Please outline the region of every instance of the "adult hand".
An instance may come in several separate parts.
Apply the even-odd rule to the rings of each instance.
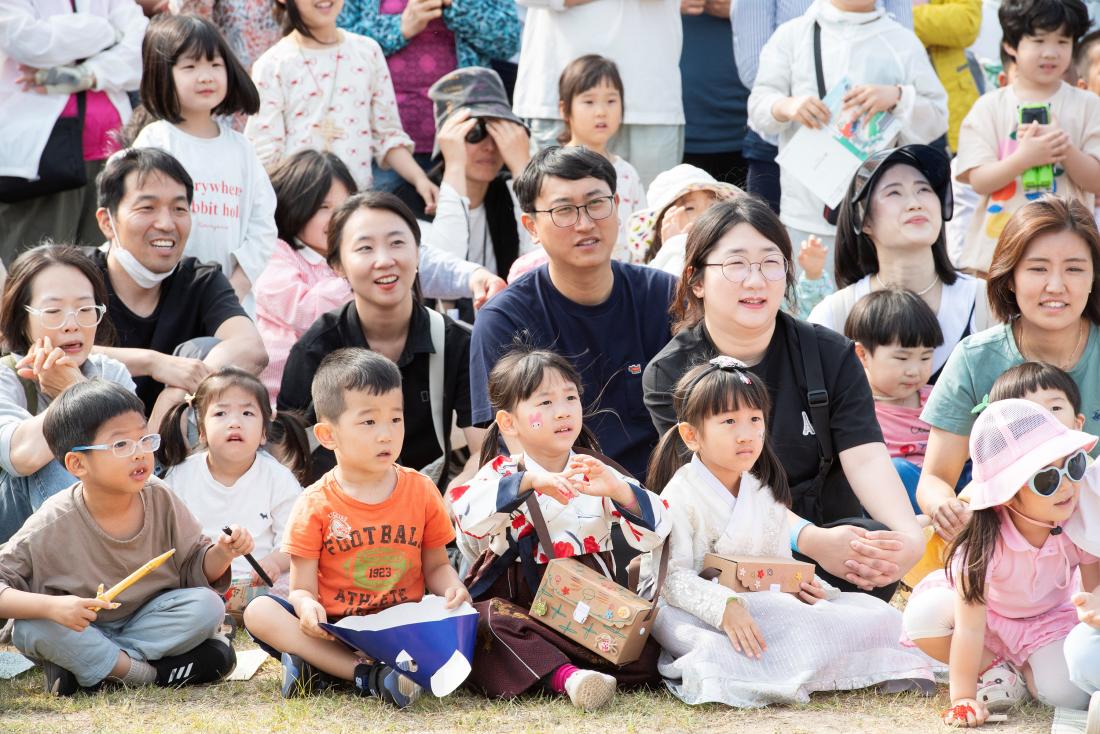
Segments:
[[[804,273],[807,280],[814,281],[821,279],[827,261],[828,249],[816,235],[811,235],[801,243],[798,256],[798,262]]]
[[[19,67],[21,75],[17,82],[24,91],[33,91],[40,94],[63,94],[68,95],[94,88],[96,81],[94,73],[83,64],[75,64],[43,68],[36,68],[23,65]]]
[[[942,502],[932,511],[931,516],[933,530],[948,543],[953,540],[969,521],[971,512],[966,504],[954,498]]]
[[[832,528],[814,528],[807,526],[801,533],[799,544],[821,567],[834,576],[845,579],[865,591],[894,583],[910,565],[903,565],[907,558],[906,545],[901,534],[890,531],[874,531],[875,535],[861,528],[845,525]],[[813,534],[807,537],[807,530]]]
[[[859,117],[869,117],[877,113],[892,110],[900,101],[902,92],[900,87],[896,85],[868,84],[853,87],[846,93],[843,99],[843,109],[855,108]]]
[[[150,376],[166,386],[179,388],[189,393],[194,393],[200,383],[212,370],[201,360],[175,356],[156,352],[153,362]]]
[[[922,556],[926,544],[922,533],[918,536],[913,536],[900,532],[888,530],[876,530],[872,531],[861,531],[864,537],[851,543],[855,556],[847,561],[846,566],[854,573],[847,579],[856,584],[858,579],[868,581],[877,587],[889,585],[899,580]]]
[[[706,4],[706,0],[681,0],[681,15],[700,15],[704,13]]]
[[[432,20],[442,17],[444,4],[443,0],[410,0],[401,15],[400,30],[405,39],[409,40],[421,33]]]
[[[71,595],[66,596],[50,597],[44,618],[80,633],[96,620],[98,610],[118,608],[119,604],[95,598],[83,598]]]
[[[518,177],[526,166],[530,158],[530,139],[526,128],[517,123],[505,119],[486,119],[486,126],[504,160],[505,164],[514,178]]]
[[[731,599],[726,606],[722,622],[722,628],[730,640],[735,650],[751,658],[759,659],[766,650],[766,643],[761,631],[752,618],[746,606],[737,601]]]
[[[414,184],[414,188],[425,203],[425,209],[426,213],[431,214],[435,213],[439,195],[439,187],[435,184],[425,175],[419,175]]]
[[[810,128],[815,129],[823,127],[830,119],[831,113],[828,107],[819,99],[812,95],[797,97],[789,97],[779,101],[773,107],[773,115],[778,121],[783,122],[793,121]]]
[[[470,109],[461,109],[446,119],[437,134],[437,141],[447,169],[465,166],[467,159],[466,136],[478,124],[478,118],[470,116]]]
[[[24,357],[16,365],[18,376],[37,382],[41,392],[48,397],[54,398],[72,385],[85,379],[80,370],[63,350],[53,345],[49,337],[43,337],[35,342]]]
[[[709,15],[723,19],[728,20],[730,19],[731,4],[730,0],[705,0],[705,8],[704,12]]]
[[[1069,152],[1071,145],[1068,135],[1055,125],[1040,125],[1036,123],[1030,123],[1019,128],[1017,136],[1018,147],[1014,155],[1025,169],[1049,164],[1061,162]]]
[[[317,600],[306,598],[298,602],[296,609],[299,619],[299,627],[304,634],[317,639],[334,641],[334,637],[323,629],[319,624],[327,622],[327,614],[324,608]]]
[[[492,297],[503,290],[507,285],[506,281],[484,268],[480,268],[470,275],[469,283],[475,310],[480,309]]]

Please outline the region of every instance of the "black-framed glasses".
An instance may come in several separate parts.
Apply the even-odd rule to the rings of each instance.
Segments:
[[[158,450],[161,444],[161,438],[159,434],[147,434],[136,441],[129,439],[123,439],[107,444],[81,446],[73,447],[72,451],[109,450],[118,458],[127,458],[137,453],[152,453]]]
[[[99,304],[85,306],[72,310],[66,310],[55,307],[40,309],[28,305],[24,307],[27,312],[39,318],[43,327],[50,329],[58,329],[68,322],[70,317],[74,317],[77,325],[83,327],[93,327],[98,325],[104,316],[107,305]]]
[[[721,263],[705,263],[704,267],[720,267],[725,278],[732,283],[741,284],[748,278],[754,266],[758,269],[763,278],[769,281],[780,281],[786,278],[788,263],[785,258],[775,255],[758,262],[751,262],[746,258],[738,256],[731,257]]]
[[[590,220],[595,221],[603,220],[611,216],[615,207],[613,194],[595,198],[582,205],[560,205],[547,210],[533,210],[533,213],[548,213],[553,223],[560,228],[567,228],[575,226],[578,222],[580,217],[580,211],[584,210]]]
[[[1050,466],[1044,468],[1035,473],[1028,481],[1028,487],[1037,494],[1044,497],[1049,497],[1055,494],[1061,485],[1062,477],[1064,476],[1075,482],[1080,481],[1083,477],[1087,468],[1087,452],[1080,450],[1068,458],[1062,468]]]

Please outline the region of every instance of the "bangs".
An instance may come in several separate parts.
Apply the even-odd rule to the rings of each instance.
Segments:
[[[766,388],[759,379],[747,373],[731,370],[717,369],[705,375],[693,386],[688,385],[690,392],[681,411],[680,420],[697,425],[708,418],[726,412],[731,412],[745,409],[761,411],[768,421],[771,404]],[[747,383],[741,377],[747,378],[751,381]]]
[[[229,50],[224,46],[224,42],[219,33],[210,25],[203,23],[196,23],[183,38],[179,46],[172,55],[171,60],[174,65],[181,60],[189,59],[213,61],[217,57],[221,57],[224,62],[229,54]]]

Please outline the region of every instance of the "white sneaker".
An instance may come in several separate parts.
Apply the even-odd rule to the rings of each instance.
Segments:
[[[1028,690],[1024,676],[1010,663],[999,659],[978,677],[976,699],[986,704],[990,712],[1005,712],[1028,697]]]
[[[1085,734],[1100,734],[1100,691],[1092,693],[1091,702],[1088,710]]]
[[[602,707],[611,702],[615,695],[618,682],[612,676],[592,670],[578,669],[568,677],[564,684],[565,690],[573,705],[585,711],[591,711]]]

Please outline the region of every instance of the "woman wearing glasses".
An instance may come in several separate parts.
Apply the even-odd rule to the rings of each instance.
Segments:
[[[948,257],[943,222],[951,219],[953,207],[949,160],[939,151],[927,145],[908,145],[873,155],[859,168],[839,209],[835,251],[835,275],[839,291],[826,297],[810,313],[809,320],[840,333],[855,302],[872,291],[893,287],[908,289],[922,298],[937,316],[945,342],[934,351],[931,381],[934,385],[947,358],[962,339],[997,323],[989,314],[984,281],[957,272]]]
[[[788,474],[795,511],[789,516],[791,549],[816,562],[823,577],[845,590],[862,589],[889,600],[898,579],[920,557],[924,540],[882,439],[868,383],[850,341],[827,329],[805,324],[779,310],[794,286],[790,240],[782,223],[762,199],[747,196],[715,204],[697,220],[688,236],[684,270],[672,308],[674,337],[646,368],[644,378],[645,401],[659,434],[676,424],[671,394],[678,379],[694,365],[721,354],[744,361],[767,385],[775,408],[767,423],[773,446]]]
[[[70,385],[98,376],[134,391],[135,385],[125,365],[102,354],[92,354],[93,345],[107,342],[113,333],[109,321],[103,322],[107,293],[98,267],[75,247],[44,244],[22,254],[12,265],[0,302],[0,333],[7,356],[0,359],[0,544],[6,542],[47,498],[76,481],[54,458],[42,434],[43,415],[48,404]]]
[[[996,378],[1010,368],[1027,361],[1048,363],[1065,370],[1080,388],[1085,432],[1100,435],[1100,245],[1100,239],[1091,210],[1079,203],[1048,195],[1019,209],[1006,225],[999,238],[989,271],[988,296],[991,312],[1004,323],[963,339],[949,358],[920,416],[931,428],[916,500],[945,540],[953,539],[970,518],[970,510],[956,498],[954,487],[969,457],[968,437],[976,418],[974,407],[983,402]]]

